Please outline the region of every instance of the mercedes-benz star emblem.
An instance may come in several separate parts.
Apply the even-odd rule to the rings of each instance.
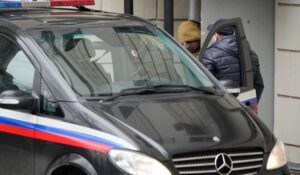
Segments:
[[[227,154],[221,153],[222,154],[218,154],[215,158],[215,167],[217,171],[220,175],[229,175],[231,173],[233,166],[232,160],[231,159]]]

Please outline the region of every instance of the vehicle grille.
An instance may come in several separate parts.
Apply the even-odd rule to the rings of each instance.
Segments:
[[[230,175],[256,175],[261,168],[263,163],[263,151],[255,149],[255,150],[230,151],[216,151],[201,153],[193,153],[177,155],[173,156],[172,160],[176,168],[180,175],[219,175],[215,167],[215,159],[218,154],[223,153],[227,154],[232,160],[233,166],[232,173],[231,171]]]

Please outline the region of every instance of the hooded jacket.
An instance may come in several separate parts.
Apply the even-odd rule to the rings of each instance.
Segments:
[[[232,80],[239,84],[240,84],[240,77],[238,48],[235,36],[228,36],[219,41],[215,42],[211,46],[207,48],[201,61],[202,64],[219,80]],[[250,53],[251,60],[254,73],[253,78],[254,76],[254,87],[256,90],[257,97],[257,101],[259,101],[264,88],[263,80],[260,72],[258,56],[255,52],[251,50]]]

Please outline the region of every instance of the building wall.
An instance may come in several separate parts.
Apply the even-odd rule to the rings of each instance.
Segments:
[[[162,0],[133,0],[134,4],[134,15],[144,18],[145,18],[153,22],[163,28],[164,20],[163,22],[164,16],[164,1]],[[188,0],[174,0],[174,36],[177,37],[177,30],[180,23],[188,18],[188,14],[189,2]],[[105,11],[120,13],[124,13],[124,0],[95,0],[96,4],[95,6],[89,6],[92,8]]]
[[[257,53],[260,59],[261,72],[265,83],[265,88],[259,104],[259,116],[265,123],[271,129],[273,129],[274,101],[274,36],[274,0],[228,0],[224,1],[216,0],[202,0],[202,10],[201,14],[202,20],[202,28],[205,28],[204,32],[207,32],[206,28],[208,24],[213,23],[220,18],[231,18],[240,17],[242,18],[247,38],[251,44],[251,48]]]
[[[300,17],[300,4],[299,0],[276,0],[276,21],[275,62],[275,132],[278,137],[286,143],[289,160],[294,163],[300,163],[300,139],[299,135],[300,131],[300,127],[298,127],[300,120],[299,114],[300,112],[300,71],[299,67],[300,63],[300,33],[299,35],[300,25],[299,21]]]

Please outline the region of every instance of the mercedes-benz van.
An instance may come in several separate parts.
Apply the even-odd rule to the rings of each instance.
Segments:
[[[133,16],[102,12],[89,11],[83,7],[78,10],[43,8],[12,8],[0,10],[0,175],[200,175],[204,174],[209,175],[278,175],[289,174],[283,143],[278,140],[251,110],[232,95],[196,60],[172,38],[156,26],[142,19]],[[241,64],[241,92],[252,90],[251,79],[251,66],[249,62],[249,51],[239,18],[218,24],[211,32],[218,30],[225,26],[231,26],[235,28],[240,48]]]

